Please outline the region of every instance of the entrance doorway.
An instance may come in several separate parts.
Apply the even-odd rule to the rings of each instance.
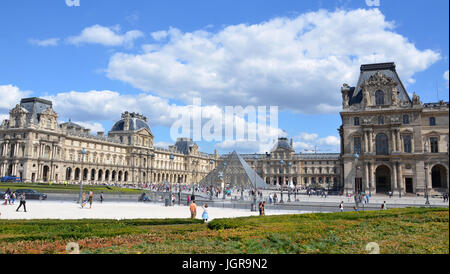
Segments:
[[[446,186],[446,170],[444,166],[440,165],[436,165],[432,168],[431,172],[432,182],[432,188],[445,188]]]
[[[379,193],[386,193],[390,191],[392,191],[391,186],[391,177],[390,170],[387,166],[383,165],[380,165],[376,170],[376,175],[375,173],[376,179],[376,192]]]
[[[43,181],[46,182],[49,180],[49,168],[48,166],[44,166],[43,169]]]
[[[405,178],[405,183],[406,193],[414,193],[413,186],[413,179],[411,178]]]
[[[355,193],[361,193],[363,189],[362,188],[362,178],[355,178]]]

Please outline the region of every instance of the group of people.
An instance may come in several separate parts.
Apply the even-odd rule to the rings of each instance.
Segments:
[[[264,216],[265,214],[265,201],[261,202],[259,204],[259,214],[260,216]]]
[[[340,204],[339,203],[339,208],[340,212],[343,212],[344,210],[344,203],[342,200]],[[387,208],[386,202],[385,200],[381,206],[381,210],[386,210]],[[359,208],[356,206],[354,206],[353,209],[355,211],[359,211]]]
[[[17,195],[15,191],[13,192],[8,188],[5,193],[4,198],[4,203],[1,205],[14,205]],[[24,212],[28,212],[26,210],[26,195],[23,191],[18,197],[20,202],[19,207],[15,210],[18,211],[23,205],[24,209]]]
[[[92,208],[93,198],[94,194],[92,190],[91,192],[90,190],[88,200],[86,200],[86,193],[83,192],[82,194],[81,201],[81,208],[84,208],[87,202],[89,202],[89,208]]]
[[[191,215],[191,219],[195,219],[197,214],[197,206],[195,200],[193,200],[189,206]],[[202,214],[202,218],[203,222],[207,222],[209,218],[208,209],[208,204],[203,204],[205,205],[202,205],[203,212]]]

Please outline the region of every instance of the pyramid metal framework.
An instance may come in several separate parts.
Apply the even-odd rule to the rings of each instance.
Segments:
[[[256,174],[254,169],[248,165],[242,157],[235,151],[233,151],[218,166],[199,182],[200,186],[207,186],[221,187],[222,179],[226,188],[250,189],[254,189],[256,180],[256,185],[257,189],[266,189],[270,186],[257,174]]]

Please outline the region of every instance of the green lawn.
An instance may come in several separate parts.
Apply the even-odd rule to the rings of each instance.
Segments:
[[[79,193],[80,186],[71,184],[66,185],[60,184],[36,183],[0,183],[0,192],[4,192],[8,187],[12,190],[25,189],[33,189],[39,192],[44,193]],[[106,186],[93,186],[83,185],[83,191],[92,191],[96,193],[104,192],[106,194],[138,194],[142,193],[142,190],[125,188],[111,187],[107,188]]]
[[[342,213],[271,216],[228,219],[217,219],[203,225],[199,220],[179,219],[153,220],[80,220],[62,221],[50,220],[12,221],[0,220],[0,253],[64,253],[66,244],[71,241],[79,243],[82,253],[161,253],[165,254],[176,253],[190,254],[197,253],[248,253],[252,254],[267,253],[323,253],[366,254],[365,246],[370,242],[375,242],[379,245],[381,253],[422,254],[449,254],[449,210],[440,208],[408,208],[383,211],[349,212]]]

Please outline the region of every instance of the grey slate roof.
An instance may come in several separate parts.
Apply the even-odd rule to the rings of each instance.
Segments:
[[[382,63],[370,64],[362,65],[360,69],[360,76],[358,81],[356,87],[352,87],[349,94],[349,105],[352,105],[361,103],[363,98],[361,84],[379,71],[384,75],[392,79],[398,83],[397,90],[399,92],[398,97],[398,101],[406,101],[410,103],[412,102],[408,95],[405,88],[396,71],[395,63],[391,62],[392,63]]]
[[[26,116],[27,123],[31,121],[33,122],[31,123],[37,124],[38,122],[38,114],[42,113],[43,112],[50,107],[52,107],[52,102],[44,99],[34,97],[32,98],[25,98],[21,100],[20,105],[20,106],[28,111],[27,118]]]
[[[136,131],[144,128],[149,130],[151,133],[150,125],[149,127],[148,123],[143,120],[139,119],[140,118],[132,117],[134,118],[130,118],[130,131]],[[122,119],[117,122],[114,125],[111,130],[112,131],[124,131],[124,120]]]

